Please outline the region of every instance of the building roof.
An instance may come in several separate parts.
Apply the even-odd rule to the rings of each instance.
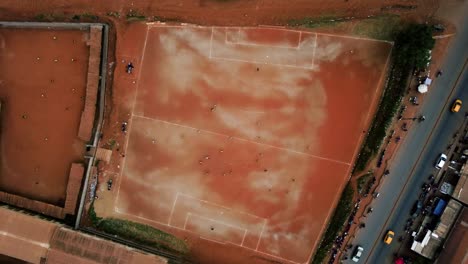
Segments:
[[[0,254],[6,255],[15,258],[32,263],[40,263],[41,258],[45,257],[49,248],[49,242],[57,226],[56,224],[34,217],[20,213],[1,207],[0,208]]]
[[[0,247],[0,255],[4,255],[32,263],[69,264],[96,264],[100,263],[109,264],[113,263],[126,264],[167,264],[167,259],[159,256],[151,255],[117,243],[79,232],[69,229],[60,224],[51,222],[32,216],[0,207]]]
[[[446,207],[441,216],[440,221],[436,228],[433,232],[434,234],[443,239],[445,239],[447,236],[459,213],[462,208],[462,204],[452,199],[448,202],[448,203]]]
[[[65,202],[64,211],[66,214],[70,214],[74,215],[80,191],[81,185],[85,170],[83,164],[77,163],[72,163],[69,176],[66,193],[66,198]]]
[[[468,204],[468,166],[466,162],[462,167],[459,175],[460,177],[458,182],[452,195],[453,197],[462,202],[466,205],[467,204]]]
[[[440,263],[465,264],[468,263],[468,209],[464,208],[461,213],[448,237],[443,249],[437,262]]]

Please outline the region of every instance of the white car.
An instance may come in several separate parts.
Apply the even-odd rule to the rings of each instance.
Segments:
[[[440,170],[441,169],[442,169],[445,164],[446,160],[447,162],[447,157],[446,155],[442,153],[437,160],[436,165],[435,163],[435,168]]]
[[[364,248],[360,246],[359,245],[356,249],[354,254],[352,258],[352,261],[357,262],[359,261],[361,256],[364,249]]]

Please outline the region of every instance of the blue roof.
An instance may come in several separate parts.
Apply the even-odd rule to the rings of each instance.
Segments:
[[[440,199],[437,204],[433,212],[434,215],[439,216],[440,216],[445,208],[445,207],[447,204],[447,202],[441,199]]]

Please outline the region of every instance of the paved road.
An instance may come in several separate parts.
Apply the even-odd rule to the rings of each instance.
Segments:
[[[359,230],[352,244],[364,246],[365,250],[361,258],[361,263],[391,263],[393,256],[399,246],[397,240],[390,246],[386,246],[382,241],[386,231],[390,229],[394,230],[397,237],[403,234],[404,226],[410,210],[420,192],[421,185],[425,182],[430,174],[435,172],[433,165],[438,155],[445,150],[451,138],[464,119],[464,112],[468,110],[468,72],[466,68],[462,71],[468,56],[468,17],[464,16],[461,25],[443,64],[444,75],[435,80],[422,106],[421,111],[426,117],[426,121],[414,125],[408,133],[399,151],[396,155],[390,168],[390,173],[382,183],[379,191],[381,195],[371,204],[375,211],[363,220],[366,224],[366,228]],[[465,103],[460,113],[456,114],[450,113],[448,108],[455,98],[461,98]],[[459,85],[454,88],[452,95],[451,91],[460,75]],[[345,263],[353,263],[348,259]]]

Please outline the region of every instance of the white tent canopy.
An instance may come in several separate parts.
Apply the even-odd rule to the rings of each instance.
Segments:
[[[422,84],[418,86],[418,92],[423,93],[429,92],[428,91],[428,85],[424,84]]]

